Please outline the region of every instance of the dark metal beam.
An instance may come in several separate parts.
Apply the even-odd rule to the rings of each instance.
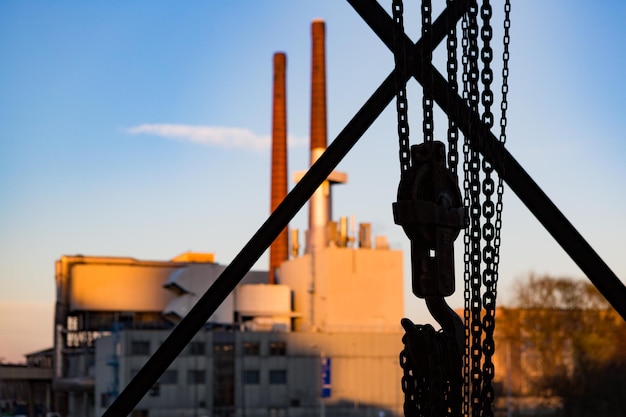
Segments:
[[[451,87],[447,80],[430,64],[426,69],[429,86],[434,99],[442,110],[454,120],[459,128],[470,141],[470,145],[491,160],[496,170],[513,191],[586,275],[625,321],[626,319],[626,287],[549,198],[515,159],[503,146],[485,125],[478,114],[470,111],[466,103]],[[348,0],[385,44],[393,51],[393,21],[385,11],[372,13],[370,9],[377,8],[382,10],[376,1],[366,0]],[[412,76],[423,85],[424,79],[421,62],[422,52],[418,42],[414,45],[406,48],[407,61],[412,60],[413,65],[409,68]]]

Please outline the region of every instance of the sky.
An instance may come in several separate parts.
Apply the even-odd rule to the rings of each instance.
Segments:
[[[58,1],[1,1],[0,7],[0,361],[21,362],[24,354],[53,346],[54,262],[63,255],[121,256],[149,260],[167,260],[185,251],[214,252],[218,263],[228,264],[269,216],[272,57],[275,52],[287,53],[287,92],[290,175],[307,168],[310,100],[310,25],[316,17],[326,20],[328,126],[329,144],[393,68],[393,56],[347,2],[337,0],[188,2]],[[626,278],[625,234],[626,181],[626,42],[626,4],[618,0],[525,0],[512,3],[507,148],[617,275]],[[354,216],[357,222],[371,222],[373,235],[386,235],[392,248],[405,251],[405,311],[416,323],[430,320],[422,302],[411,295],[409,241],[393,220],[391,205],[395,200],[399,171],[395,106],[391,105],[382,113],[337,169],[349,173],[349,182],[334,189],[333,216]],[[585,278],[583,273],[508,188],[505,187],[498,303],[512,303],[515,283],[532,273]],[[421,142],[421,88],[413,81],[408,89],[412,144]],[[419,2],[405,1],[405,27],[410,37],[416,41],[419,31]],[[290,226],[305,230],[306,207],[294,219]],[[437,112],[435,137],[445,139],[445,123]],[[453,307],[462,306],[462,290],[448,300]],[[267,253],[253,269],[267,269]],[[494,33],[500,43],[500,19]],[[436,15],[442,8],[434,1]]]

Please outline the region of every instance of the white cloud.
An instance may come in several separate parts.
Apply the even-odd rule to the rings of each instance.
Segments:
[[[249,129],[217,126],[198,126],[174,124],[143,124],[126,129],[126,132],[132,134],[142,134],[151,135],[191,142],[215,147],[245,149],[258,151],[269,149],[271,142],[271,137],[268,135],[264,136],[256,134]],[[289,146],[299,146],[307,142],[305,139],[289,137]]]

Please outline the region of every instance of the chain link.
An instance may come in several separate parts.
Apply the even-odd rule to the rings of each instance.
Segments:
[[[394,49],[395,71],[396,97],[397,125],[399,141],[400,176],[401,182],[405,180],[410,166],[410,150],[409,135],[408,112],[408,103],[406,91],[406,66],[405,43],[403,19],[403,2],[400,0],[394,0],[392,4],[392,12],[394,25],[393,36]]]

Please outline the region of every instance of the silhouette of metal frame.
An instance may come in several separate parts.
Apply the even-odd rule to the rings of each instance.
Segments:
[[[212,285],[170,334],[104,413],[103,417],[127,416],[231,292],[322,183],[394,98],[396,92],[395,69],[381,84],[318,159],[278,206]],[[621,316],[626,320],[626,287],[513,157],[485,126],[478,114],[469,110],[465,102],[432,65],[428,63],[425,67],[435,103],[450,117],[469,140],[472,148],[491,157],[495,169],[513,191],[580,268]],[[393,20],[376,0],[347,0],[389,49],[393,51]],[[430,47],[433,51],[469,7],[469,1],[457,1],[454,5],[445,9],[433,24]],[[425,47],[421,39],[414,43],[404,33],[408,66],[407,76],[423,83],[422,58]]]

